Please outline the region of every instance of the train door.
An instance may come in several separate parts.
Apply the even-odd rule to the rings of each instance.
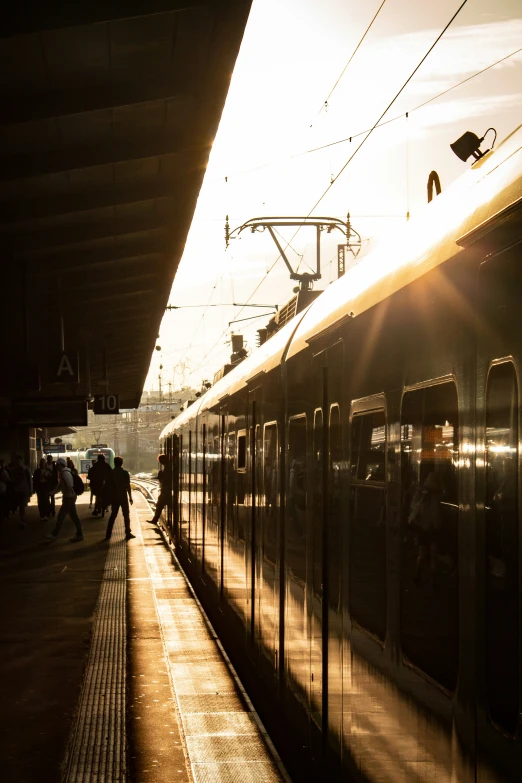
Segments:
[[[478,664],[480,682],[478,695],[477,728],[479,748],[497,746],[497,760],[506,779],[516,779],[520,770],[520,749],[513,740],[522,733],[522,588],[521,571],[522,557],[520,451],[520,389],[522,366],[522,327],[519,298],[522,282],[520,261],[522,246],[520,242],[482,263],[479,274],[477,408],[481,413],[478,430],[477,454],[484,455],[482,465],[477,458],[477,520],[481,538],[478,587],[484,598],[484,606],[478,617],[484,617],[483,646]],[[490,780],[487,760],[479,755],[477,777],[479,783]]]
[[[257,614],[257,605],[259,601],[260,587],[260,575],[258,565],[260,558],[258,531],[260,524],[258,517],[259,495],[261,484],[261,459],[262,455],[261,428],[258,419],[258,413],[261,409],[261,389],[257,388],[249,391],[248,400],[248,416],[247,420],[248,436],[248,450],[246,464],[246,502],[250,517],[248,526],[249,538],[247,545],[247,563],[249,571],[250,593],[250,626],[249,631],[253,644],[256,640]]]
[[[172,538],[177,542],[179,534],[179,494],[180,472],[180,437],[174,433],[171,439],[172,467],[172,498],[170,511],[171,529]]]
[[[341,412],[342,400],[343,344],[340,342],[313,357],[313,418],[311,479],[312,525],[310,564],[308,591],[311,687],[310,691],[311,739],[314,752],[325,752],[329,746],[339,749],[342,717],[342,617],[341,586],[342,564],[341,558],[342,542],[341,486],[342,444]]]

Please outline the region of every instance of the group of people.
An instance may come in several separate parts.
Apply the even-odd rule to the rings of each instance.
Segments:
[[[70,541],[79,542],[84,540],[81,522],[76,507],[77,495],[83,491],[83,484],[71,459],[60,457],[55,462],[51,454],[41,460],[33,475],[21,456],[17,457],[14,463],[6,465],[4,460],[0,458],[0,521],[7,519],[14,513],[18,512],[21,527],[26,525],[25,512],[32,495],[36,493],[40,518],[43,521],[56,517],[54,529],[45,536],[50,541],[55,541],[67,516],[71,518],[77,531]],[[135,537],[131,532],[129,504],[133,504],[129,472],[123,469],[123,460],[120,456],[114,459],[114,470],[105,460],[104,455],[98,455],[98,461],[90,468],[88,476],[95,501],[94,517],[100,514],[103,518],[110,505],[111,511],[106,530],[106,541],[111,538],[114,523],[120,508],[123,514],[127,541]],[[55,498],[56,493],[62,493],[62,505],[56,515]]]
[[[29,468],[24,462],[22,456],[17,456],[13,463],[6,464],[5,460],[0,459],[0,521],[7,519],[13,514],[18,512],[20,522],[21,526],[25,526],[25,510],[33,493],[33,477]]]

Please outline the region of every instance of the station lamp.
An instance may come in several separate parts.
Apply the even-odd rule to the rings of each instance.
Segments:
[[[468,160],[470,156],[474,157],[475,161],[484,156],[489,150],[482,152],[480,146],[489,131],[493,131],[495,135],[491,148],[493,148],[498,134],[494,128],[489,128],[480,139],[474,132],[467,131],[458,139],[453,143],[449,145],[458,158],[464,162]]]

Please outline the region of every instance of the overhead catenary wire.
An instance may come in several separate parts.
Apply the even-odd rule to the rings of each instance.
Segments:
[[[425,61],[469,0],[464,0],[461,4],[414,69],[410,74],[393,98],[374,124],[369,130],[359,145],[350,156],[316,202],[310,211],[309,215],[314,211],[342,174],[372,134],[380,122],[401,94]]]
[[[463,1],[413,70],[371,128],[358,135],[365,135],[362,141],[356,149],[349,157],[310,210],[307,217],[311,215],[352,161],[368,139],[378,126],[383,118],[393,105],[425,61],[466,4],[467,0]],[[200,369],[219,343],[227,330],[224,330],[212,347],[201,360],[194,372]],[[269,268],[248,299],[247,304],[258,290],[277,263],[280,258],[279,254],[274,262]],[[284,249],[294,240],[300,229],[298,227]],[[420,108],[436,98],[432,97],[416,108]],[[507,57],[481,71],[481,73],[508,58]],[[448,92],[461,84],[442,92],[438,97]],[[520,49],[508,56],[514,56]],[[469,81],[472,76],[461,82]],[[242,309],[236,314],[241,315]],[[404,118],[404,113],[399,116]]]
[[[318,112],[315,119],[320,116],[322,112],[327,106],[330,99],[349,66],[377,18],[381,10],[385,4],[386,0],[382,0],[382,1],[378,9],[365,31],[336,81],[327,96]],[[313,123],[309,126],[312,127]]]
[[[407,111],[410,115],[442,97],[522,52],[522,47],[521,47],[462,80],[419,104],[413,108]],[[295,153],[284,160],[292,160],[327,149],[331,147],[350,142],[364,135],[372,129],[367,127],[366,129],[353,133],[346,137]],[[283,161],[268,161],[268,162],[230,174],[227,178],[244,175],[280,164]],[[406,112],[400,112],[402,113],[377,124],[375,130],[385,127],[404,118]]]

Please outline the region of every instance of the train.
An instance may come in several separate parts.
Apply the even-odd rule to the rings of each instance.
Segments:
[[[522,125],[412,218],[402,231],[376,248],[162,430],[160,445],[173,467],[165,528],[204,606],[226,640],[227,651],[260,701],[263,715],[275,737],[285,737],[317,780],[497,783],[520,780],[522,765],[522,563],[520,441],[520,383],[522,375]]]
[[[44,448],[44,454],[51,453],[54,459],[63,458],[63,459],[70,458],[73,462],[75,467],[82,476],[86,477],[90,464],[96,461],[98,455],[103,454],[107,462],[114,468],[114,458],[115,454],[112,448],[105,446],[102,447],[94,446],[85,450],[73,451],[66,450],[65,444],[62,450],[58,450],[57,446],[47,449]]]
[[[86,450],[85,455],[85,459],[95,462],[100,454],[104,455],[106,461],[111,466],[109,467],[114,468],[114,461],[115,453],[113,449],[109,447],[105,446],[94,446]]]

